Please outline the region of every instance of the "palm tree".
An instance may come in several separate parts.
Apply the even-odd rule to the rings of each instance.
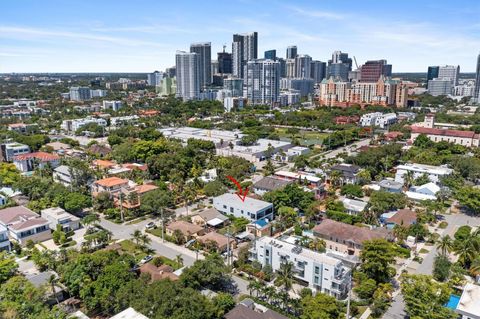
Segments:
[[[336,187],[337,186],[341,183],[343,175],[340,171],[335,171],[337,170],[333,171],[332,171],[329,176],[330,182],[331,185]]]
[[[48,279],[48,283],[50,286],[51,291],[55,298],[57,305],[59,304],[59,300],[57,295],[56,293],[56,289],[55,289],[57,281],[57,278],[55,274],[51,274],[49,278]]]
[[[131,235],[137,246],[140,246],[141,240],[142,242],[142,237],[143,235],[141,231],[137,229],[137,230],[134,231]]]
[[[464,268],[469,268],[472,261],[476,256],[480,250],[480,243],[479,238],[471,234],[462,241],[457,242],[454,248],[454,253],[458,256],[458,260]]]
[[[99,218],[97,214],[92,213],[87,215],[82,219],[82,223],[87,227],[87,231],[90,227],[90,226],[94,226],[94,225],[98,224],[99,220]]]
[[[409,188],[413,185],[414,179],[414,172],[412,171],[407,171],[407,172],[403,174],[404,186],[406,190],[411,189]]]
[[[446,256],[448,252],[450,252],[452,251],[454,247],[453,242],[450,236],[448,235],[444,235],[437,243],[437,249],[439,249],[442,255]]]
[[[293,282],[294,271],[292,262],[283,262],[280,266],[279,271],[278,269],[277,281],[284,289],[286,291],[290,290],[292,288]]]
[[[406,238],[407,240],[408,232],[409,232],[408,228],[402,225],[396,225],[393,229],[393,233],[395,237],[396,237],[398,241],[403,242]]]
[[[178,263],[176,264],[179,264],[182,268],[184,264],[184,262],[183,258],[181,254],[177,254],[179,255],[176,255],[176,259],[174,260]]]
[[[472,261],[472,262],[469,270],[470,274],[476,278],[479,276],[480,276],[480,258],[478,257]]]

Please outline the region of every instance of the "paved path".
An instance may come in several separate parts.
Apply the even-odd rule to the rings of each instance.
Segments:
[[[480,218],[476,217],[472,217],[461,213],[455,213],[457,214],[444,215],[448,225],[444,230],[439,230],[438,233],[442,236],[448,235],[452,238],[459,226],[468,225],[474,227],[480,226]],[[384,314],[383,319],[402,319],[406,317],[404,300],[399,290],[394,293],[394,299],[388,311]],[[437,250],[436,246],[432,246],[427,254],[423,258],[423,262],[416,267],[411,273],[419,274],[432,275],[434,260],[437,254]],[[409,265],[415,263],[410,260]],[[420,244],[417,250],[421,250]],[[397,273],[401,273],[400,269]]]
[[[198,255],[194,252],[182,246],[179,246],[166,241],[162,243],[162,239],[150,234],[148,234],[151,239],[150,247],[158,254],[174,260],[177,255],[181,255],[185,266],[192,266],[196,259],[202,259],[206,258],[199,252]],[[117,224],[102,218],[100,221],[100,225],[106,229],[112,232],[114,239],[130,239],[133,232],[138,229],[143,231],[146,224],[153,220],[149,219],[131,225],[121,224]],[[232,279],[237,284],[238,294],[248,294],[248,281],[232,274]]]

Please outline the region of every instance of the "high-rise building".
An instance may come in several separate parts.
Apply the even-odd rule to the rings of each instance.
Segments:
[[[193,100],[199,98],[201,85],[200,84],[200,68],[198,67],[199,61],[199,56],[195,53],[190,53],[183,51],[177,51],[176,56],[176,96],[181,98],[185,101],[189,100]]]
[[[286,52],[286,59],[295,59],[297,55],[297,46],[288,46]]]
[[[198,57],[198,65],[199,71],[200,85],[201,89],[202,89],[211,84],[212,80],[211,65],[211,42],[206,42],[204,43],[197,43],[191,44],[190,49],[190,53],[196,53]]]
[[[311,66],[310,77],[314,80],[315,84],[320,82],[325,78],[326,74],[326,63],[324,62],[319,61],[315,60],[316,61],[312,61]]]
[[[444,65],[446,66],[440,66],[438,72],[438,78],[441,79],[449,79],[453,82],[452,83],[453,86],[458,85],[458,79],[460,70],[460,66]]]
[[[280,64],[280,74],[281,78],[287,77],[286,76],[286,60],[282,58],[277,58],[277,60]]]
[[[287,59],[285,65],[286,70],[285,73],[285,77],[290,78],[294,78],[296,73],[295,66],[295,59]]]
[[[224,51],[222,52],[218,52],[217,54],[218,68],[218,73],[223,74],[231,74],[232,72],[232,54]]]
[[[176,68],[175,66],[171,66],[173,67],[166,68],[165,72],[166,76],[167,77],[172,78],[176,76]]]
[[[156,93],[161,94],[159,95],[166,96],[176,94],[176,77],[166,77],[161,80],[159,85],[156,88]]]
[[[243,79],[232,77],[230,77],[223,80],[223,89],[226,93],[226,96],[231,97],[236,97],[243,96]]]
[[[475,98],[477,103],[480,103],[480,53],[477,57],[476,75],[476,79],[474,93],[474,98]]]
[[[246,96],[247,100],[250,105],[274,105],[279,102],[280,88],[280,65],[277,61],[261,59],[248,61],[247,64],[245,78]]]
[[[308,55],[297,55],[295,59],[295,77],[298,78],[310,78],[311,66],[312,58]]]
[[[341,79],[343,81],[347,81],[349,72],[352,70],[352,59],[348,57],[348,53],[343,53],[340,51],[334,51],[332,55],[332,59],[328,61],[327,78],[332,77]]]
[[[313,93],[314,89],[314,80],[310,78],[282,78],[280,82],[280,89],[283,90],[295,91],[299,93],[301,97],[303,97],[308,96],[308,95]]]
[[[219,74],[219,65],[218,60],[212,60],[211,63],[211,72],[212,76],[216,74]]]
[[[264,58],[267,59],[276,60],[276,50],[274,49],[266,51],[264,53]]]
[[[155,71],[152,73],[147,74],[147,84],[150,86],[155,86],[159,85],[160,82],[163,77],[163,72]]]
[[[245,67],[247,62],[254,59],[257,59],[258,55],[258,32],[251,32],[253,33],[241,34],[233,34],[232,53],[232,71],[233,75],[237,77],[244,78]]]
[[[448,95],[453,93],[453,87],[452,80],[449,78],[442,78],[438,77],[440,78],[435,78],[432,80],[428,81],[428,93],[433,96]]]
[[[428,88],[428,83],[429,81],[435,79],[433,78],[438,78],[439,68],[439,66],[430,66],[428,67],[427,76],[427,90]]]
[[[89,87],[71,87],[70,90],[70,100],[75,101],[79,101],[90,100],[91,98],[91,91]]]
[[[381,76],[390,77],[391,75],[392,67],[389,63],[388,65],[386,60],[376,60],[372,61],[368,61],[366,63],[360,67],[360,82],[377,82]]]

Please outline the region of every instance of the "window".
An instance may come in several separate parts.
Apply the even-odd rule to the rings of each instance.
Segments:
[[[317,266],[315,266],[315,274],[319,274],[319,267]]]
[[[271,254],[269,254],[269,250],[266,250],[265,254],[267,257]]]
[[[227,209],[227,206],[225,205],[222,206],[224,207],[222,208]]]
[[[319,283],[319,279],[316,275],[314,278],[314,283],[317,284]]]
[[[232,207],[230,207],[230,212],[233,213],[234,212],[234,208]]]

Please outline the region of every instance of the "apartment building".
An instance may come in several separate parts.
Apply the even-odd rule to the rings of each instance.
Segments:
[[[271,203],[249,197],[245,197],[245,199],[243,202],[237,194],[226,193],[224,194],[213,198],[213,206],[219,211],[227,215],[232,215],[236,217],[243,217],[251,221],[255,221],[259,219],[265,219],[272,220],[274,215],[273,212],[273,204]]]
[[[402,165],[398,165],[396,168],[395,181],[404,184],[404,178],[408,171],[413,173],[413,178],[415,179],[425,174],[426,174],[431,182],[438,184],[441,178],[449,175],[453,173],[453,169],[443,166],[436,166],[420,164],[412,163],[407,163]]]
[[[29,172],[33,171],[38,168],[42,169],[48,166],[55,168],[60,165],[60,156],[56,154],[43,152],[32,152],[34,153],[29,153],[15,156],[12,161],[19,171],[24,172]]]
[[[250,251],[250,258],[259,262],[264,266],[269,264],[274,271],[278,271],[283,263],[292,262],[294,270],[294,278],[303,283],[315,292],[321,292],[335,297],[339,299],[343,298],[347,295],[350,283],[351,271],[341,260],[327,255],[326,253],[321,253],[306,249],[286,241],[266,236],[256,240],[255,245]]]

